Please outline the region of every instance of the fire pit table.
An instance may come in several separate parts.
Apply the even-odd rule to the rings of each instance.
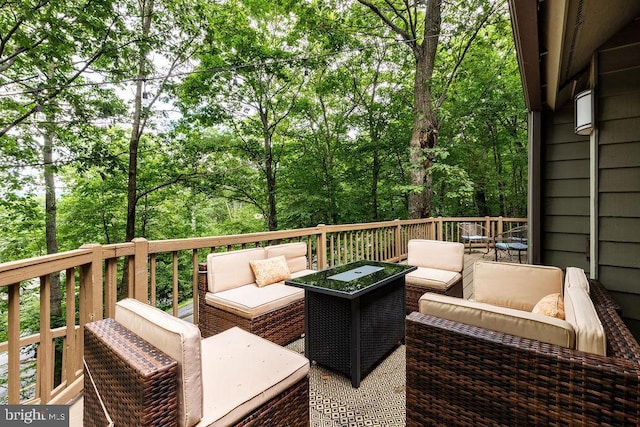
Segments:
[[[405,275],[417,267],[399,264],[371,261],[357,261],[286,281],[287,285],[303,288],[305,292],[305,356],[312,361],[349,376],[353,387],[359,387],[361,379],[387,354],[404,339],[405,319]]]

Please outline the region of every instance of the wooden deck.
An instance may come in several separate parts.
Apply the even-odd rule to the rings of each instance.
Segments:
[[[473,269],[474,263],[478,260],[493,260],[493,250],[486,254],[484,251],[476,250],[472,250],[471,253],[465,252],[464,260],[463,281],[463,299],[473,299]]]
[[[485,253],[484,249],[475,249],[470,252],[472,253],[465,252],[464,263],[463,292],[463,296],[465,299],[469,299],[473,298],[473,266],[476,261],[481,260],[494,260],[494,252]],[[82,427],[82,396],[70,406],[70,427]],[[499,260],[504,262],[504,261],[508,262],[510,260],[504,258]],[[346,387],[346,390],[352,391],[350,387]]]

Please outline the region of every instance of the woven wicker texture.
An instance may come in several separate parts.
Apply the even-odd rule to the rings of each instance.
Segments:
[[[177,363],[142,339],[110,318],[86,325],[85,330],[85,358],[110,416],[116,426],[175,426],[177,422]],[[309,377],[305,378],[273,398],[238,422],[237,425],[248,426],[309,426]],[[107,422],[91,383],[86,380],[84,390],[84,426],[106,426]]]
[[[444,290],[433,288],[429,288],[422,286],[418,286],[410,284],[406,284],[406,313],[408,314],[415,311],[418,311],[418,303],[420,298],[424,293],[429,292],[462,298],[463,296],[463,278],[461,278],[446,290]]]
[[[90,372],[85,369],[84,400],[84,426],[107,426],[106,417],[94,389],[94,383],[115,425],[175,425],[177,421],[177,363],[172,359],[116,322],[111,318],[85,325],[85,360]]]
[[[336,295],[332,295],[306,290],[305,295],[308,306],[308,358],[331,369],[353,377],[352,380],[357,384],[381,358],[391,351],[404,338],[404,277],[400,278],[352,300]],[[359,355],[359,359],[352,361],[352,355]]]
[[[284,307],[250,319],[245,318],[209,305],[205,301],[205,295],[208,290],[206,264],[202,262],[199,266],[198,291],[198,305],[199,325],[203,338],[211,336],[224,331],[232,327],[237,326],[277,344],[283,345],[299,338],[304,332],[304,300],[298,300]]]
[[[238,426],[253,426],[257,427],[268,426],[287,426],[298,427],[309,426],[309,407],[308,403],[309,395],[309,378],[306,377],[253,412],[236,424]]]
[[[312,338],[308,343],[309,354],[305,357],[311,357],[313,361],[329,367],[334,370],[349,376],[351,372],[351,351],[350,347],[351,341],[351,302],[347,299],[340,299],[329,295],[318,293],[305,294],[308,305],[308,310],[314,314],[309,317],[309,330],[313,332]]]
[[[640,421],[640,369],[639,362],[640,348],[616,312],[616,305],[599,283],[592,282],[591,295],[607,336],[608,356],[599,356],[487,330],[416,313],[407,317],[407,426],[427,425],[466,426],[489,425],[583,425],[636,426]]]

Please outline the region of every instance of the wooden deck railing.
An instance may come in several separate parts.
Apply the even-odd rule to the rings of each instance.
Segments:
[[[197,324],[197,285],[198,263],[204,261],[208,253],[234,250],[295,241],[306,241],[310,268],[319,269],[363,259],[397,262],[407,259],[407,241],[417,238],[452,241],[460,241],[458,222],[479,222],[493,235],[527,222],[522,218],[481,217],[477,218],[434,218],[345,225],[320,225],[310,228],[238,235],[156,241],[139,238],[127,243],[108,245],[91,244],[72,251],[0,264],[0,298],[6,296],[8,311],[4,326],[8,333],[8,341],[0,344],[0,374],[6,371],[6,377],[0,376],[0,404],[28,404],[65,403],[82,391],[83,328],[86,323],[106,317],[113,317],[124,263],[128,263],[128,296],[157,305],[158,258],[171,265],[171,303],[173,314],[178,316],[180,277],[189,276],[191,281],[191,293],[186,300],[193,298],[193,321]],[[52,327],[50,306],[51,276],[59,273],[63,289],[64,327]],[[35,323],[21,309],[21,300],[34,293],[39,299],[39,333],[29,333],[25,323]]]

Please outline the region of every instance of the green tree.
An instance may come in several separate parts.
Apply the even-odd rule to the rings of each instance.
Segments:
[[[413,84],[413,133],[410,141],[411,183],[415,188],[409,199],[409,217],[416,218],[429,216],[432,206],[432,184],[429,169],[433,163],[440,125],[438,118],[439,111],[445,99],[450,85],[455,79],[465,56],[480,30],[494,13],[498,5],[487,0],[447,2],[440,0],[431,0],[409,3],[405,1],[383,0],[357,0],[372,13],[379,17],[384,26],[390,29],[400,37],[409,48],[415,60],[415,70]],[[440,44],[452,50],[455,61],[453,66],[441,71],[442,78],[438,80],[438,52]],[[455,37],[448,35],[453,30]]]
[[[0,71],[5,92],[0,100],[3,122],[0,126],[0,137],[7,143],[2,145],[5,155],[15,158],[14,164],[21,163],[25,166],[43,167],[45,195],[45,224],[47,253],[58,253],[56,195],[55,177],[57,157],[66,145],[62,134],[69,138],[71,132],[60,127],[59,118],[73,124],[78,117],[77,110],[87,100],[78,94],[85,93],[76,86],[83,82],[83,76],[98,59],[112,52],[111,45],[113,41],[110,27],[118,24],[118,18],[111,15],[111,0],[88,2],[79,8],[67,1],[54,2],[42,1],[7,2],[2,8],[0,14]],[[55,319],[61,315],[60,281],[58,275],[51,275],[51,311]],[[3,174],[6,178],[19,183],[21,175]]]
[[[351,157],[361,159],[350,164],[351,176],[348,180],[362,189],[362,197],[352,205],[369,207],[369,212],[362,212],[358,217],[372,220],[391,219],[406,216],[405,202],[401,200],[402,209],[381,210],[381,204],[393,203],[404,194],[397,187],[405,182],[405,169],[397,166],[406,162],[406,141],[402,141],[402,137],[408,138],[409,134],[394,128],[394,123],[407,123],[411,120],[408,100],[411,94],[406,84],[407,71],[408,67],[396,45],[390,44],[364,51],[361,55],[362,64],[358,72],[359,78],[354,78],[354,88],[360,100],[353,123],[361,130],[355,146],[357,150]]]
[[[461,79],[453,83],[450,91],[451,95],[443,105],[443,125],[440,137],[445,158],[441,155],[434,172],[434,188],[442,197],[455,196],[438,210],[449,215],[490,215],[525,216],[527,203],[527,169],[526,116],[508,19],[504,15],[481,32],[467,55],[467,59],[460,70]]]
[[[240,144],[234,152],[253,164],[260,173],[260,180],[265,185],[257,188],[258,194],[253,192],[254,186],[236,186],[236,198],[253,203],[264,215],[269,230],[276,230],[278,226],[277,199],[277,177],[282,147],[286,141],[281,135],[280,129],[285,127],[305,79],[299,68],[297,44],[303,39],[303,35],[294,32],[295,20],[290,17],[290,2],[249,2],[231,1],[224,4],[209,7],[204,18],[208,23],[206,39],[209,48],[198,56],[200,72],[193,75],[185,82],[181,98],[184,113],[211,125],[223,125],[231,129]]]

